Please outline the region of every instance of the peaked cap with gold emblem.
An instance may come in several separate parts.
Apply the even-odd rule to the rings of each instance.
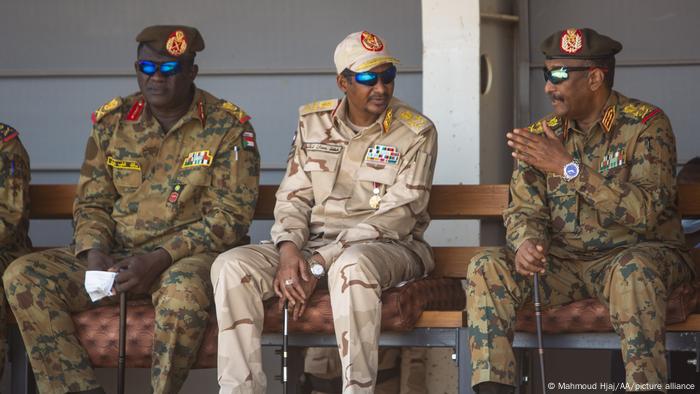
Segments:
[[[147,27],[137,35],[136,41],[147,45],[152,49],[162,54],[176,58],[188,54],[193,55],[205,48],[204,41],[199,31],[194,27],[179,25],[156,25]]]
[[[570,28],[555,32],[543,41],[540,48],[544,55],[549,59],[559,58],[592,59],[611,57],[621,51],[622,47],[621,43],[607,36],[600,34],[594,30],[589,28]]]

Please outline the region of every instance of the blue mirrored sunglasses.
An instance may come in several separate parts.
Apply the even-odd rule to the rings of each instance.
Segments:
[[[138,63],[138,67],[140,71],[144,74],[151,76],[160,71],[161,75],[168,77],[176,74],[181,71],[181,65],[179,61],[173,61],[158,63],[153,62],[144,60],[140,60]]]
[[[377,82],[380,78],[383,84],[389,84],[393,82],[396,77],[397,71],[396,67],[393,65],[381,73],[368,71],[359,73],[355,73],[354,78],[357,83],[368,86],[375,86]]]
[[[598,68],[607,73],[607,68],[601,67],[595,67],[587,66],[585,67],[559,67],[551,69],[547,69],[546,67],[543,67],[544,78],[545,82],[548,81],[556,85],[568,80],[570,76],[568,73],[578,71],[590,71],[596,68]]]

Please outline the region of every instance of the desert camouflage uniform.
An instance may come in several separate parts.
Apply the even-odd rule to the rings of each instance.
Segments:
[[[422,237],[429,223],[427,208],[436,154],[436,132],[431,122],[394,98],[384,114],[372,125],[356,134],[348,125],[345,101],[332,100],[308,104],[300,109],[300,118],[286,173],[278,192],[272,236],[275,245],[290,240],[307,256],[318,252],[325,260],[337,339],[343,367],[343,390],[347,393],[372,392],[377,371],[377,346],[381,310],[380,295],[383,290],[431,271],[434,265],[431,249]],[[223,254],[213,264],[212,273],[219,326],[218,374],[222,392],[265,392],[266,384],[260,357],[260,338],[263,322],[262,300],[275,296],[272,285],[280,255],[274,245],[240,247]],[[397,153],[384,163],[372,159],[375,149],[388,152],[393,147]],[[376,209],[369,205],[375,190],[382,200]]]
[[[9,301],[19,325],[41,393],[60,393],[92,389],[98,386],[86,352],[76,337],[71,313],[118,302],[115,296],[92,304],[83,286],[86,263],[75,256],[96,247],[119,259],[163,248],[171,255],[173,263],[153,284],[150,293],[156,312],[151,384],[155,393],[173,393],[179,391],[198,352],[211,304],[210,266],[218,253],[243,242],[255,207],[259,172],[259,157],[248,118],[239,108],[198,89],[188,112],[167,132],[162,129],[140,94],[114,99],[94,113],[94,128],[88,141],[74,209],[74,246],[31,254],[13,263],[4,276]]]
[[[28,210],[30,174],[29,157],[18,136],[18,132],[10,126],[0,123],[0,274],[15,259],[31,251],[31,243],[28,236],[29,214]],[[0,377],[5,364],[6,340],[6,309],[3,289],[0,286]]]
[[[621,338],[621,345],[628,383],[664,383],[667,375],[664,351],[666,300],[672,289],[693,275],[691,261],[685,249],[677,206],[675,174],[676,159],[675,140],[668,117],[656,107],[612,92],[599,122],[588,132],[577,130],[576,123],[550,116],[544,118],[558,135],[563,135],[566,148],[580,163],[580,175],[568,183],[560,174],[546,174],[522,162],[518,162],[511,181],[511,206],[504,212],[508,248],[487,250],[473,258],[468,273],[468,317],[473,385],[489,380],[514,386],[516,369],[512,346],[516,310],[532,298],[532,281],[515,272],[514,253],[526,239],[539,239],[549,246],[548,265],[542,279],[543,304],[553,306],[593,296],[609,307],[612,325]],[[538,122],[529,127],[532,133],[542,133],[542,125]]]

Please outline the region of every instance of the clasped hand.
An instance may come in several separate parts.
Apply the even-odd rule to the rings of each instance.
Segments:
[[[287,301],[291,309],[293,320],[298,320],[304,313],[308,300],[313,293],[319,280],[310,273],[308,265],[301,252],[292,242],[285,242],[280,245],[280,261],[277,272],[273,281],[273,287],[275,292],[279,298],[279,309],[282,310],[285,301]],[[322,261],[322,256],[316,255],[315,259]]]
[[[148,294],[152,285],[164,270],[171,265],[172,260],[168,252],[160,248],[145,254],[131,256],[118,261],[113,257],[97,249],[91,249],[87,254],[87,270],[95,270],[117,272],[114,289],[118,292],[130,292],[136,294]]]

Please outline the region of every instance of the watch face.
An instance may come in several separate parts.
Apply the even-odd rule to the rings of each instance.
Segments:
[[[572,178],[578,175],[579,170],[578,166],[574,163],[569,163],[565,168],[565,173],[568,177]]]
[[[320,264],[313,264],[310,266],[310,270],[313,275],[318,276],[322,275],[324,272],[324,267]]]

